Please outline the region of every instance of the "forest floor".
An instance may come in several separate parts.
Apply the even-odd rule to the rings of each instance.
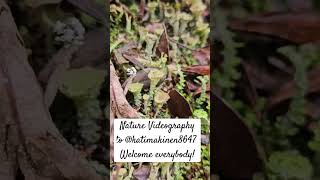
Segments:
[[[209,27],[209,2],[197,1],[184,1],[173,3],[158,1],[111,1],[110,10],[111,25],[110,30],[111,74],[111,92],[116,94],[117,100],[113,99],[111,94],[111,101],[118,101],[114,104],[121,104],[127,107],[125,111],[116,106],[110,109],[116,117],[164,118],[200,118],[202,123],[201,131],[202,135],[201,156],[201,162],[195,163],[111,163],[114,178],[124,179],[209,179],[210,174],[209,137],[210,114],[209,87],[210,62]],[[117,95],[122,96],[120,101]],[[119,90],[124,93],[119,94]]]

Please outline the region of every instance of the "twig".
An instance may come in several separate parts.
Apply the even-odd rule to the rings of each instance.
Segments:
[[[177,44],[178,45],[182,47],[192,51],[196,51],[196,50],[185,45],[180,43],[175,40],[174,40],[171,38],[169,38],[169,42],[170,41]]]

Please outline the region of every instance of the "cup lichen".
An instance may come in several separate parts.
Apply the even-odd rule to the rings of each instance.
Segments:
[[[160,105],[162,105],[166,103],[170,98],[170,95],[169,97],[168,93],[165,92],[161,90],[160,91],[156,93],[155,98],[154,97],[155,104]]]
[[[133,94],[134,98],[135,105],[138,107],[140,107],[141,103],[141,91],[143,87],[143,84],[141,83],[133,83],[129,85],[128,90]]]
[[[164,76],[165,74],[164,75],[163,71],[157,69],[153,69],[148,73],[148,77],[151,81],[151,87],[153,84],[154,88],[158,83]]]
[[[156,109],[154,117],[155,115],[155,118],[158,114],[158,113],[162,107],[170,98],[170,95],[169,97],[168,93],[165,92],[161,90],[157,92],[154,99],[154,102],[156,106],[155,105]]]

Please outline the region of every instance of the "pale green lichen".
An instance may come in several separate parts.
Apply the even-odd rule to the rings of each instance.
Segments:
[[[141,83],[133,83],[129,85],[129,89],[128,90],[134,95],[134,99],[135,105],[139,108],[141,104],[141,91],[143,87],[143,84]]]
[[[295,179],[312,180],[313,168],[309,160],[297,152],[293,151],[285,151],[283,152],[275,152],[271,154],[268,163],[267,162],[267,167],[270,172],[269,177],[271,179],[276,179],[277,177],[281,179]]]
[[[150,110],[149,103],[150,96],[146,94],[143,95],[144,105],[144,112],[147,117],[148,115]]]
[[[206,9],[207,8],[205,4],[201,1],[193,1],[191,7],[190,6],[190,11],[197,17],[201,16]]]
[[[150,2],[147,4],[150,14],[151,18],[151,22],[155,21],[157,19],[156,16],[156,10],[159,5],[157,2]]]
[[[170,98],[170,95],[169,97],[168,93],[165,92],[160,90],[160,91],[156,93],[155,98],[154,97],[155,104],[160,105],[162,105],[167,102]]]
[[[163,72],[163,71],[157,69],[153,69],[148,73],[148,77],[151,81],[151,87],[156,87],[156,86],[158,83],[165,75]]]
[[[145,50],[148,55],[152,55],[153,53],[153,49],[156,42],[158,38],[156,35],[149,33],[147,33],[146,37],[145,41],[146,39],[146,48]]]
[[[192,19],[193,21],[193,16],[187,13],[183,12],[178,14],[180,21],[180,28],[179,30],[182,35],[186,30],[188,26],[188,24]]]
[[[156,104],[156,109],[154,117],[157,117],[158,114],[163,105],[170,99],[170,95],[169,97],[168,93],[165,92],[161,90],[159,91],[155,94],[154,100],[155,106]]]
[[[76,106],[78,113],[78,123],[80,130],[81,137],[85,140],[85,143],[90,145],[94,144],[99,141],[101,134],[98,132],[102,129],[98,123],[98,119],[103,114],[100,108],[100,104],[97,98],[99,94],[101,86],[106,76],[106,72],[101,70],[97,70],[92,68],[85,67],[85,68],[76,69],[72,69],[62,74],[62,79],[59,85],[59,90],[68,97],[72,98]]]
[[[100,90],[102,82],[103,82],[106,75],[106,71],[102,70],[92,69],[94,68],[84,67],[86,68],[77,69],[73,69],[69,70],[62,74],[62,80],[60,81],[59,90],[61,91],[68,96],[74,98],[80,97],[89,96],[92,94],[95,95]],[[87,93],[90,92],[92,93]]]

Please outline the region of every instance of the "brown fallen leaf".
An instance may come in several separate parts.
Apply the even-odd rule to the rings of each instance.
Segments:
[[[119,65],[128,63],[130,62],[126,60],[123,56],[118,49],[114,49],[116,50],[113,50],[113,58],[115,62],[115,64]]]
[[[108,19],[106,8],[102,6],[99,5],[96,1],[88,0],[66,0],[70,3],[76,7],[77,7],[84,12],[96,19],[101,21],[105,26],[108,26],[108,22],[109,18]]]
[[[150,87],[150,82],[151,82],[149,78],[148,77],[148,73],[150,72],[151,68],[147,68],[142,70],[141,70],[136,73],[135,77],[134,77],[132,82],[134,83],[138,82],[144,84],[144,88],[146,88]]]
[[[290,12],[288,13],[267,13],[260,15],[252,16],[247,19],[243,20],[235,20],[231,22],[230,27],[233,30],[239,31],[256,33],[273,36],[287,40],[296,43],[305,43],[319,41],[320,39],[320,18],[317,13],[307,12]]]
[[[131,57],[131,54],[134,58],[135,57],[139,56],[137,55],[138,53],[134,51],[133,50],[133,49],[137,47],[137,45],[136,43],[131,41],[131,42],[126,43],[122,46],[114,50],[113,51],[114,58],[116,65],[127,63],[128,63],[128,60],[124,58],[124,54],[127,53],[129,54],[127,55]],[[133,53],[131,53],[131,51],[135,52]],[[131,60],[130,58],[129,61]],[[134,63],[133,61],[132,63]]]
[[[194,93],[193,95],[195,96],[201,93],[202,92],[202,88],[200,86]],[[208,96],[209,96],[210,88],[210,84],[209,82],[206,86],[206,91]]]
[[[256,87],[254,86],[252,78],[249,73],[249,68],[245,62],[242,62],[241,65],[242,73],[243,71],[241,78],[238,82],[238,87],[241,95],[242,93],[245,98],[245,99],[254,111],[258,120],[260,119],[262,115],[257,108],[258,94],[256,90]]]
[[[196,84],[193,82],[189,80],[187,82],[186,80],[186,85],[188,89],[190,92],[199,91],[199,88],[201,93],[201,87],[197,84]]]
[[[182,71],[190,74],[203,75],[210,75],[210,66],[208,65],[192,65],[194,66],[190,66],[182,68]]]
[[[141,0],[139,6],[139,19],[143,19],[143,18],[145,14],[146,7],[146,3],[145,0]]]
[[[106,60],[105,60],[107,56],[108,50],[107,51],[108,46],[106,42],[107,36],[107,30],[103,28],[101,29],[94,29],[90,31],[85,34],[85,39],[83,45],[80,46],[78,51],[74,54],[71,63],[71,68],[80,68],[86,66],[91,66],[93,67],[102,64],[105,66],[107,65]]]
[[[144,65],[140,62],[139,61],[137,58],[139,58],[138,55],[138,54],[123,53],[123,55],[122,53],[123,57],[135,65],[143,69],[144,67]]]
[[[0,167],[7,168],[1,170],[0,179],[7,179],[6,177],[12,178],[12,175],[16,174],[19,169],[26,180],[32,180],[37,179],[41,180],[50,179],[102,180],[103,178],[95,172],[86,159],[82,158],[80,153],[71,146],[67,141],[59,132],[52,120],[48,109],[44,104],[44,97],[40,86],[34,72],[28,62],[28,57],[27,52],[18,38],[19,34],[13,18],[10,9],[5,0],[0,0],[0,7],[1,11],[0,22],[0,39],[2,42],[0,45],[0,79],[2,79],[0,87],[7,87],[2,92],[6,94],[7,100],[0,103],[2,107],[8,108],[10,114],[3,114],[1,109],[1,115],[7,118],[0,118],[0,132],[2,132],[0,146],[6,145],[0,151],[1,158]],[[15,156],[14,161],[11,161],[13,156]]]
[[[199,65],[206,65],[210,64],[210,46],[208,46],[203,48],[197,49],[197,50],[193,52],[193,56],[199,63]]]
[[[40,72],[39,79],[43,81],[43,82],[47,84],[45,90],[45,95],[44,93],[45,101],[45,105],[49,108],[53,102],[58,91],[59,83],[62,77],[63,73],[67,71],[70,66],[70,62],[73,54],[78,50],[78,47],[74,46],[72,46],[68,48],[63,48],[51,59],[46,67]]]
[[[311,102],[307,102],[306,107],[306,115],[313,119],[317,120],[318,118],[319,120],[320,114],[320,110],[319,105]]]
[[[167,103],[168,108],[170,113],[173,117],[186,118],[188,118],[192,116],[192,111],[190,105],[187,101],[180,93],[173,89],[169,93],[170,98]]]
[[[162,53],[166,55],[167,55],[168,59],[170,58],[169,53],[169,42],[166,28],[164,24],[163,25],[163,30],[164,28],[162,35],[160,37],[158,45],[156,49],[156,54],[160,57]]]
[[[279,84],[282,84],[288,79],[284,77],[283,74],[278,74],[273,71],[269,71],[267,67],[266,66],[262,66],[256,63],[248,63],[243,61],[245,64],[248,76],[250,76],[252,83],[257,89],[262,90],[269,93],[278,89],[279,88]]]
[[[109,136],[110,140],[110,151],[109,156],[110,154],[110,160],[112,160],[113,162],[114,158],[114,118],[115,118],[112,109],[111,111],[111,107],[110,105],[109,118],[110,132]]]
[[[282,102],[291,98],[296,94],[296,85],[295,80],[292,80],[288,82],[283,84],[279,89],[274,92],[272,96],[268,99],[268,106],[267,104],[268,109],[271,109]],[[308,90],[307,92],[308,94],[318,92],[320,91],[320,67],[317,67],[309,72],[307,75],[308,83]]]
[[[214,154],[213,157],[213,161],[215,165],[215,174],[220,174],[222,179],[251,179],[254,173],[259,172],[263,170],[263,163],[262,158],[260,154],[254,137],[252,133],[240,117],[223,99],[212,92],[212,96],[213,102],[212,106],[214,110],[212,114],[213,120],[214,120],[212,138],[214,142],[212,146]]]
[[[150,172],[150,167],[143,165],[142,166],[138,168],[133,171],[133,176],[138,180],[147,180],[149,176]]]
[[[74,46],[73,46],[69,48],[62,48],[50,59],[46,65],[39,73],[38,78],[40,81],[41,82],[45,84],[48,83],[49,80],[51,76],[58,67],[61,66],[69,67],[69,65],[74,53],[78,50],[78,47]]]
[[[129,89],[129,85],[132,84],[132,83],[134,76],[130,76],[130,78],[129,76],[127,80],[126,78],[126,80],[122,85],[123,90],[124,94],[125,95],[126,95]]]
[[[297,12],[306,11],[312,11],[313,7],[313,3],[312,0],[302,0],[304,1],[298,0],[287,0],[286,2],[289,10]]]
[[[42,5],[53,4],[57,4],[61,2],[63,0],[27,0],[23,1],[25,2],[27,6],[34,8],[36,8]]]
[[[10,136],[14,137],[18,137],[18,133],[15,129],[10,127],[15,123],[13,116],[12,118],[12,114],[14,114],[13,109],[9,106],[11,106],[11,102],[8,87],[6,87],[7,80],[6,79],[5,75],[1,70],[0,73],[0,122],[2,123],[0,126],[0,132],[1,136],[0,137],[0,149],[2,149],[0,152],[0,158],[6,158],[5,160],[1,160],[0,163],[0,167],[2,171],[0,173],[0,179],[2,179],[15,180],[17,175],[17,170],[18,162],[16,162],[17,156],[16,152],[15,154],[16,149],[14,146],[19,143],[18,138],[14,139],[9,139]]]
[[[138,118],[139,116],[138,112],[132,107],[130,105],[127,100],[125,96],[121,85],[119,81],[119,77],[117,76],[116,71],[114,67],[112,62],[110,62],[110,98],[111,102],[110,103],[111,109],[116,117],[119,118]]]

